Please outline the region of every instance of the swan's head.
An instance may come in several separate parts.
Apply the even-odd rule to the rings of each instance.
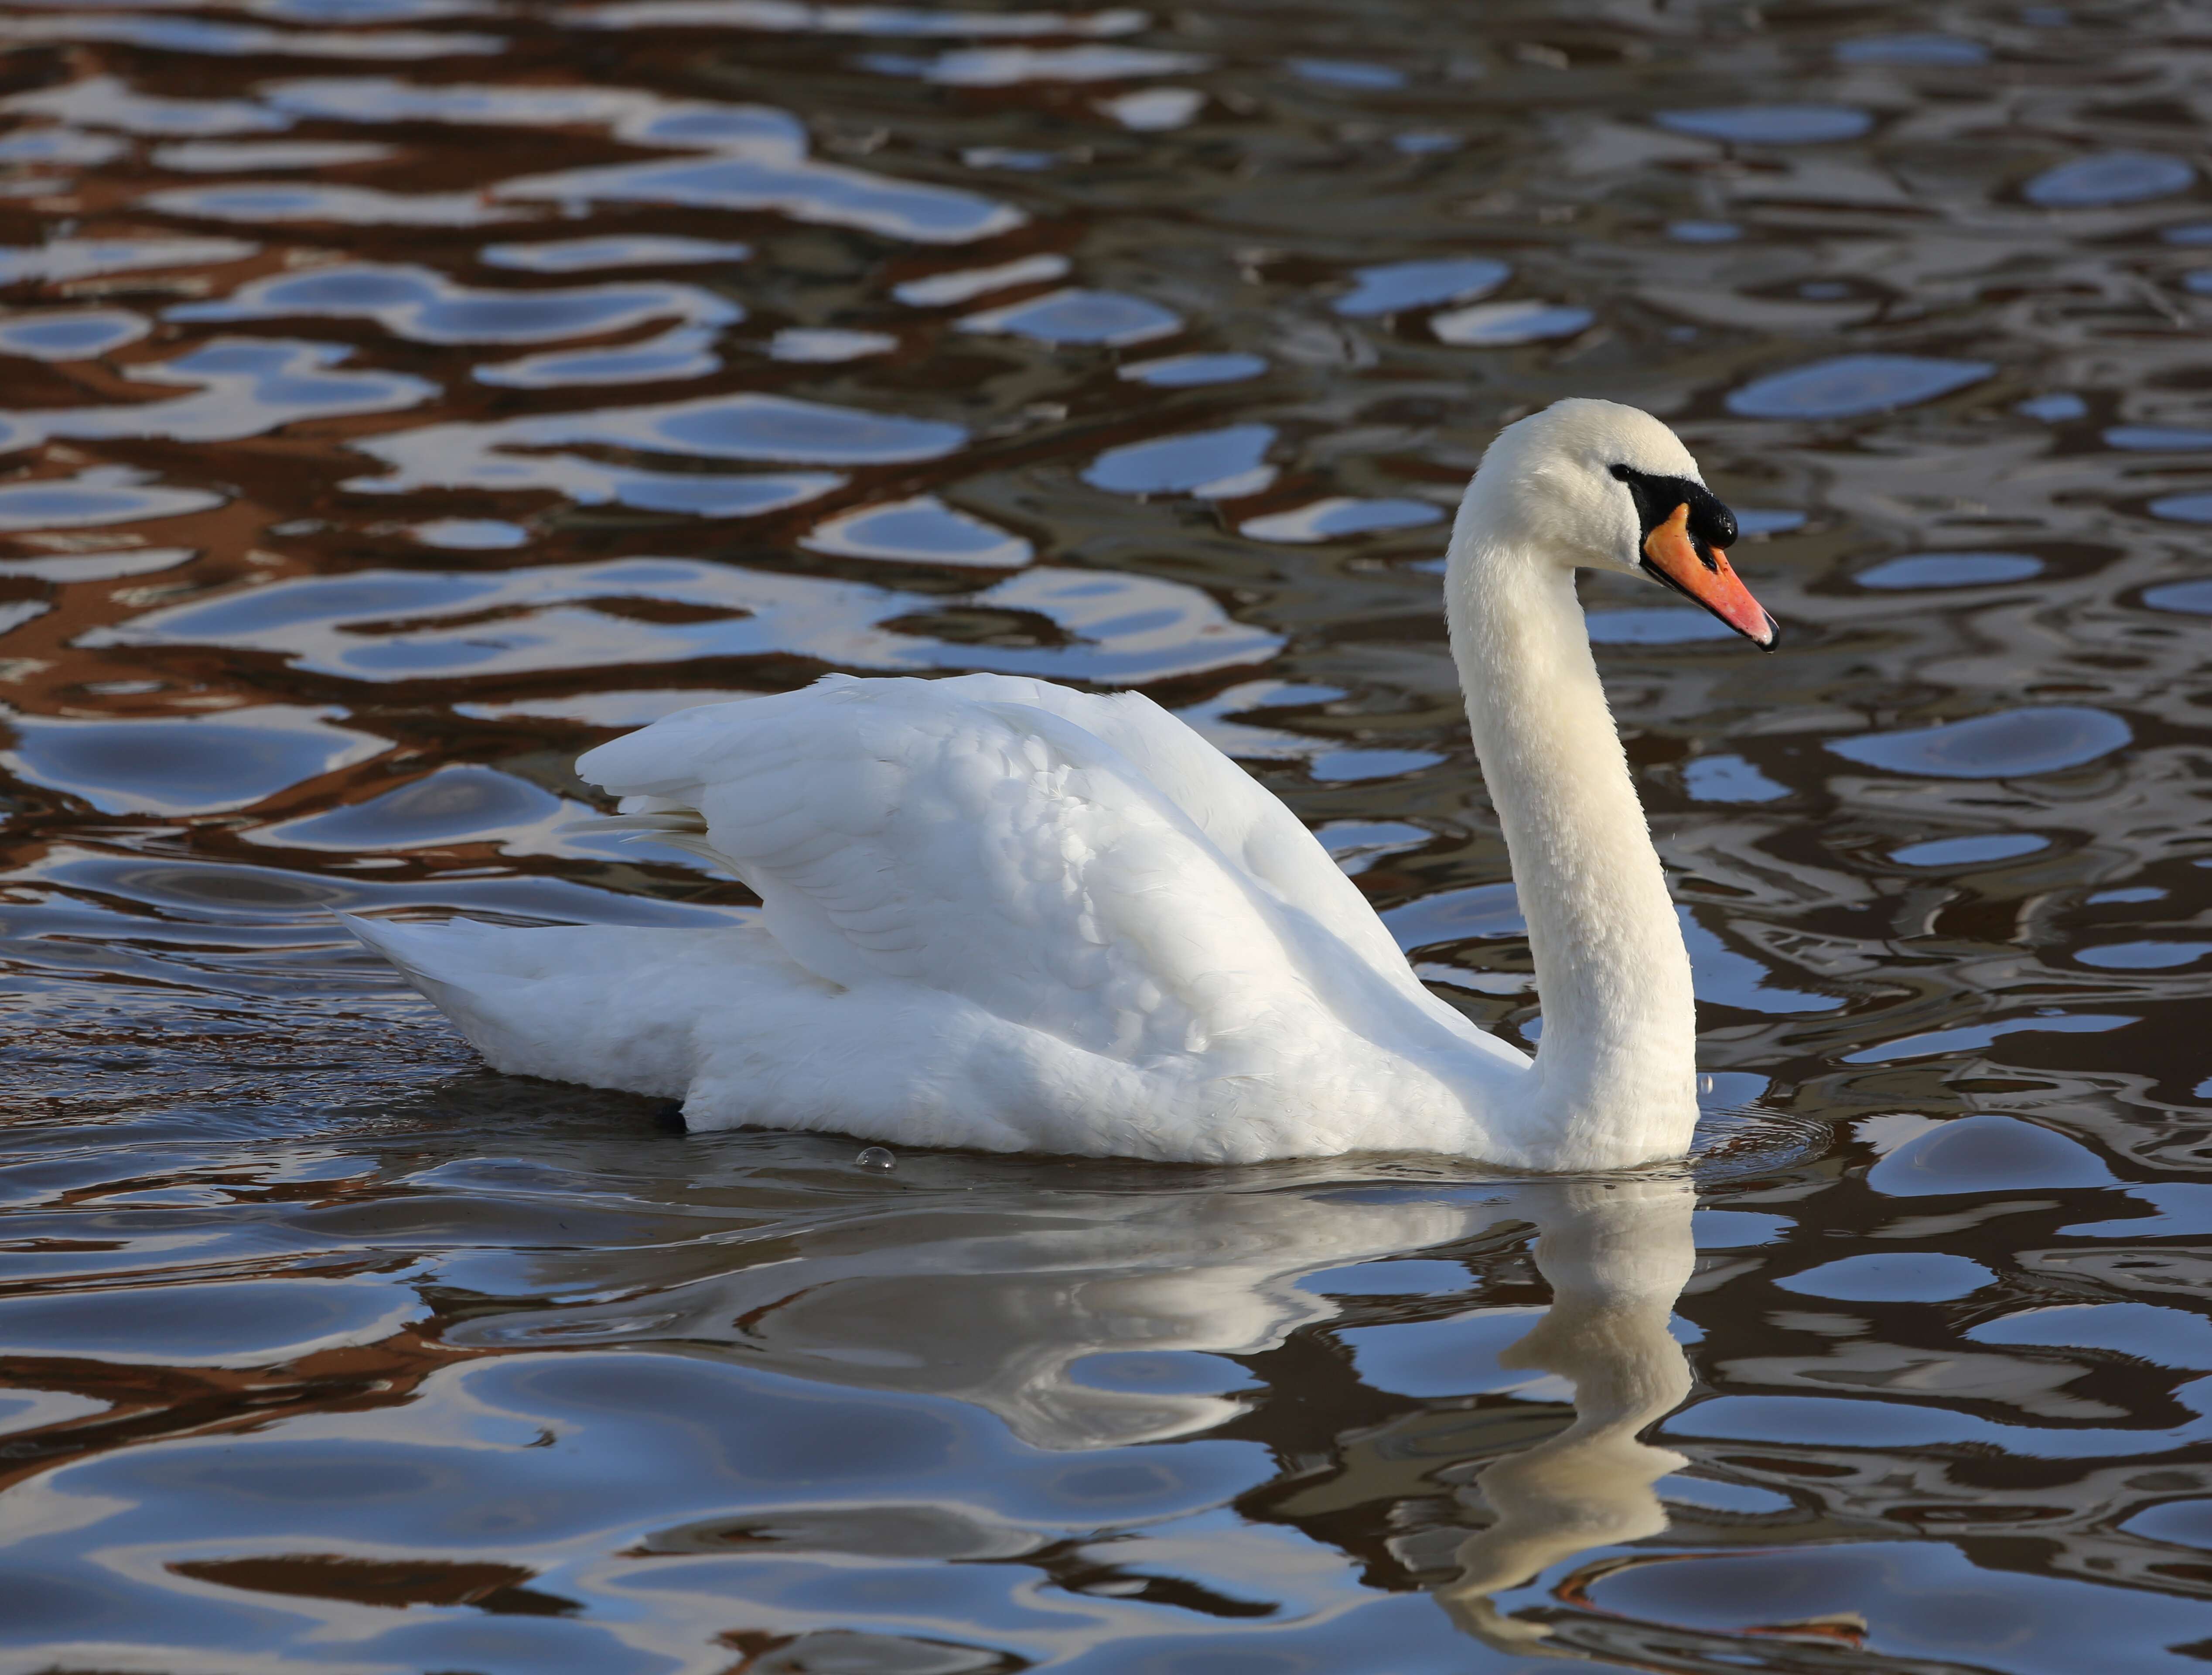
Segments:
[[[1503,429],[1486,454],[1469,497],[1485,520],[1501,525],[1530,551],[1549,554],[1568,566],[1646,575],[1686,595],[1762,648],[1771,649],[1777,626],[1735,575],[1725,554],[1738,535],[1735,516],[1705,485],[1695,460],[1669,428],[1640,410],[1598,399],[1564,399]]]

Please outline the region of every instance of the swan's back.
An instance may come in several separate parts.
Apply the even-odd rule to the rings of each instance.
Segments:
[[[680,712],[586,754],[578,770],[618,795],[696,809],[707,824],[706,844],[763,898],[768,927],[793,959],[848,989],[895,979],[966,996],[1000,1017],[1050,1030],[1094,1051],[1142,1056],[1201,1050],[1214,1036],[1309,1013],[1339,999],[1349,963],[1367,983],[1426,996],[1363,898],[1289,811],[1195,734],[1139,695],[1098,697],[1019,678],[972,676],[939,681],[832,678],[801,691]]]
[[[1186,726],[1139,696],[1095,697],[1017,677],[969,676],[942,680],[830,679],[799,691],[682,711],[585,754],[578,770],[639,811],[665,814],[763,899],[760,932],[726,939],[726,981],[662,981],[659,941],[611,938],[580,981],[575,933],[491,932],[497,939],[545,938],[546,959],[420,932],[379,943],[501,1068],[595,1081],[575,1043],[617,1040],[632,1026],[670,1063],[604,1085],[685,1088],[688,1120],[830,1128],[902,1142],[1235,1161],[1370,1148],[1467,1148],[1470,1069],[1519,1079],[1528,1062],[1427,993],[1357,889],[1285,807]]]

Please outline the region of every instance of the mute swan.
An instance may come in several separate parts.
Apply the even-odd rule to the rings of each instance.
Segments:
[[[1425,988],[1363,897],[1291,813],[1225,757],[1142,695],[1092,696],[1020,677],[824,680],[800,691],[684,710],[585,753],[578,770],[620,797],[626,824],[715,859],[762,897],[759,921],[734,929],[424,927],[347,919],[500,1070],[678,1098],[694,1130],[752,1124],[829,1130],[903,1144],[1231,1164],[1370,1149],[1433,1150],[1547,1172],[1613,1168],[1685,1153],[1695,1123],[1693,1005],[1686,952],[1589,651],[1572,575],[1577,566],[1655,576],[1764,647],[1776,631],[1723,557],[1736,527],[1668,428],[1626,405],[1572,399],[1504,428],[1486,451],[1453,527],[1445,584],[1450,633],[1480,764],[1507,838],[1545,1012],[1545,1036],[1534,1060],[1480,1030]]]

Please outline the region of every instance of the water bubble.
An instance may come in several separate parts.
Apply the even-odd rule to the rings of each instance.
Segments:
[[[1698,1089],[1699,1105],[1711,1111],[1747,1106],[1764,1096],[1771,1085],[1767,1076],[1747,1071],[1722,1071],[1701,1075]],[[1753,1222],[1782,1224],[1775,1218],[1743,1212],[1699,1211],[1699,1217],[1722,1214],[1729,1216],[1729,1225],[1741,1227]],[[1764,1238],[1745,1240],[1748,1243],[1767,1242]],[[1700,1245],[1707,1242],[1700,1236]]]
[[[887,1148],[880,1146],[869,1146],[861,1150],[854,1160],[855,1166],[868,1171],[888,1173],[896,1169],[897,1161],[894,1154]]]

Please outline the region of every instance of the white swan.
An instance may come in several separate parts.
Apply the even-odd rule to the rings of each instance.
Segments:
[[[1546,1026],[1534,1063],[1428,993],[1357,889],[1285,807],[1190,729],[1139,695],[1090,696],[1028,679],[827,679],[801,691],[682,711],[586,753],[579,771],[621,797],[633,824],[713,856],[762,897],[760,920],[735,929],[425,927],[348,919],[501,1070],[678,1098],[694,1130],[751,1124],[831,1130],[898,1143],[1227,1163],[1370,1149],[1437,1150],[1542,1171],[1612,1168],[1684,1153],[1695,1120],[1692,998],[1686,952],[1589,651],[1572,574],[1578,566],[1655,575],[1764,646],[1775,630],[1722,556],[1735,527],[1668,428],[1634,408],[1578,399],[1503,429],[1468,489],[1451,538],[1446,588],[1451,636],[1480,766],[1502,822],[1527,922]]]

